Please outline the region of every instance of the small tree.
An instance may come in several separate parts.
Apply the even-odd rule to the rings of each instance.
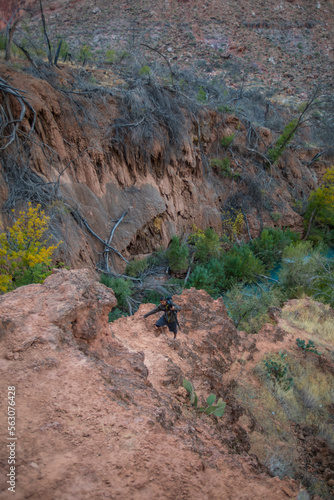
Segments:
[[[48,228],[49,219],[39,205],[35,208],[29,203],[28,211],[19,211],[19,218],[7,233],[0,233],[0,292],[6,292],[20,286],[32,283],[41,283],[51,272],[51,256],[61,242],[56,245],[47,246],[47,243],[51,237],[45,239],[45,234]]]
[[[305,216],[305,220],[308,221],[308,229],[305,238],[308,237],[312,227],[312,223],[315,222],[321,225],[326,225],[334,228],[334,167],[331,167],[324,175],[322,184],[316,191],[312,192],[309,198],[307,210]]]

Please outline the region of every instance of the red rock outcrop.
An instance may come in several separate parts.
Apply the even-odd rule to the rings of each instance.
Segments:
[[[254,456],[248,455],[249,445],[248,434],[240,420],[244,412],[221,382],[221,376],[229,370],[243,351],[242,338],[228,318],[222,300],[214,301],[205,293],[190,289],[175,300],[182,306],[180,335],[175,342],[165,336],[155,337],[153,330],[154,317],[141,318],[152,306],[143,304],[135,316],[121,319],[111,325],[108,336],[107,311],[116,304],[112,291],[90,279],[88,271],[60,271],[50,276],[43,285],[28,285],[0,298],[1,331],[0,340],[1,393],[6,396],[8,387],[16,387],[16,494],[18,498],[49,499],[155,498],[206,498],[247,499],[270,498],[277,500],[294,497],[299,489],[294,481],[271,478]],[[225,416],[218,421],[213,417],[199,417],[191,406],[181,383],[184,376],[191,378],[201,400],[214,390],[216,395],[224,397],[228,404]],[[8,498],[6,475],[0,475],[0,499]],[[0,458],[3,471],[8,468],[6,448],[1,447]],[[7,429],[6,412],[1,412],[1,429]]]

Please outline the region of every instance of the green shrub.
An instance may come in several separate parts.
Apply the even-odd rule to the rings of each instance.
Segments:
[[[127,299],[130,298],[133,290],[133,285],[131,281],[120,278],[115,278],[104,275],[102,275],[99,281],[114,291],[117,301],[117,305],[120,310],[124,312],[128,312],[128,306]]]
[[[85,44],[80,48],[80,50],[78,56],[78,62],[82,62],[83,66],[84,65],[89,61],[92,60],[93,56],[92,52],[91,51],[91,47]]]
[[[292,243],[299,241],[300,237],[299,233],[295,233],[288,229],[284,230],[271,228],[265,228],[262,232],[260,238],[253,240],[250,244],[250,246],[255,255],[264,263],[266,269],[272,269],[282,256],[284,248]]]
[[[144,67],[143,65],[139,71],[139,76],[149,76],[153,73],[152,72],[149,66],[148,65],[144,65]]]
[[[246,283],[251,283],[257,280],[259,275],[264,273],[264,265],[253,253],[249,245],[243,245],[239,247],[235,245],[232,249],[224,254],[223,259],[225,268],[227,287],[228,287],[237,281],[243,281]]]
[[[286,247],[283,253],[282,268],[279,274],[279,285],[287,294],[288,298],[296,298],[306,293],[312,293],[312,278],[322,272],[325,258],[324,259],[322,248],[313,249],[311,241],[304,241],[294,245],[290,245]]]
[[[207,101],[207,96],[206,91],[202,88],[204,87],[200,87],[198,91],[197,97],[197,101],[201,103],[206,103]]]
[[[167,250],[167,257],[170,268],[172,272],[183,273],[187,271],[189,265],[188,260],[189,253],[189,249],[186,244],[181,244],[179,237],[175,236],[172,239],[170,244]]]
[[[152,303],[158,305],[160,304],[161,293],[160,293],[155,290],[147,290],[144,292],[144,296],[142,300],[142,303]]]
[[[69,52],[69,46],[67,42],[63,40],[62,39],[61,49],[60,47],[59,57],[64,61],[66,60]]]
[[[274,211],[270,213],[271,218],[275,221],[273,222],[277,222],[282,219],[282,214],[278,212]]]
[[[169,265],[168,264],[167,252],[165,249],[161,248],[157,250],[150,255],[147,259],[147,263],[148,267],[165,266]]]
[[[267,312],[269,306],[280,306],[283,300],[282,294],[280,290],[274,287],[270,287],[263,289],[253,286],[246,286],[241,283],[237,283],[224,295],[224,301],[229,315],[239,329],[251,333],[257,333],[265,323],[271,322]]]
[[[132,277],[136,277],[138,276],[146,270],[148,266],[148,262],[147,259],[140,259],[142,260],[137,259],[133,259],[127,266],[126,269],[125,274]]]
[[[230,162],[231,164],[230,158],[226,157],[222,159],[215,158],[210,160],[210,165],[212,168],[219,169],[222,174],[226,177],[232,178],[234,175],[230,167]]]
[[[333,168],[328,169],[324,175],[322,184],[316,191],[312,192],[309,198],[305,216],[305,221],[307,226],[312,223],[311,216],[317,228],[321,228],[323,233],[327,233],[334,229],[334,166]],[[334,233],[332,236],[334,242]]]
[[[221,246],[219,236],[212,228],[207,228],[204,232],[198,229],[189,239],[190,243],[194,244],[195,248],[195,257],[197,261],[204,262],[208,262],[211,258],[215,258],[219,257],[221,250]]]
[[[128,313],[126,313],[123,311],[122,311],[116,307],[108,314],[108,321],[110,322],[117,321],[115,320],[122,318],[120,317],[124,317],[128,316]]]
[[[235,135],[235,133],[232,134],[228,136],[225,136],[221,139],[220,143],[222,147],[227,149],[230,146],[234,139]]]
[[[276,163],[280,157],[283,153],[286,147],[293,137],[297,129],[298,124],[298,120],[295,119],[288,123],[285,127],[282,133],[276,142],[276,144],[273,148],[269,149],[267,155],[271,162]]]
[[[199,290],[204,290],[212,296],[216,296],[219,292],[219,288],[215,286],[215,279],[211,273],[204,264],[200,264],[195,267],[191,274],[189,279],[187,283],[187,288],[194,287]]]
[[[116,51],[112,49],[110,49],[106,51],[105,58],[105,62],[111,64],[115,63],[116,59]]]
[[[283,354],[280,350],[279,355],[275,354],[268,357],[263,361],[267,376],[270,379],[274,382],[274,384],[278,383],[283,390],[288,390],[292,387],[293,383],[293,378],[289,376],[289,365],[286,359],[287,354]]]

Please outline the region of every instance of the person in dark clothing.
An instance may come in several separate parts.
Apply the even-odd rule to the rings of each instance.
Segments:
[[[160,298],[160,304],[155,308],[143,316],[145,318],[153,314],[163,311],[164,315],[160,317],[160,318],[155,325],[156,328],[163,331],[166,325],[170,331],[174,333],[174,339],[176,339],[178,322],[177,317],[177,311],[181,311],[181,307],[177,305],[172,302],[171,298]]]

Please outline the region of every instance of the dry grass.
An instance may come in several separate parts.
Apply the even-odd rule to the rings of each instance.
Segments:
[[[304,299],[291,301],[290,303],[283,308],[282,317],[291,322],[294,326],[303,330],[315,338],[317,337],[326,341],[333,345],[334,345],[334,311],[327,305],[313,301],[307,298]]]

